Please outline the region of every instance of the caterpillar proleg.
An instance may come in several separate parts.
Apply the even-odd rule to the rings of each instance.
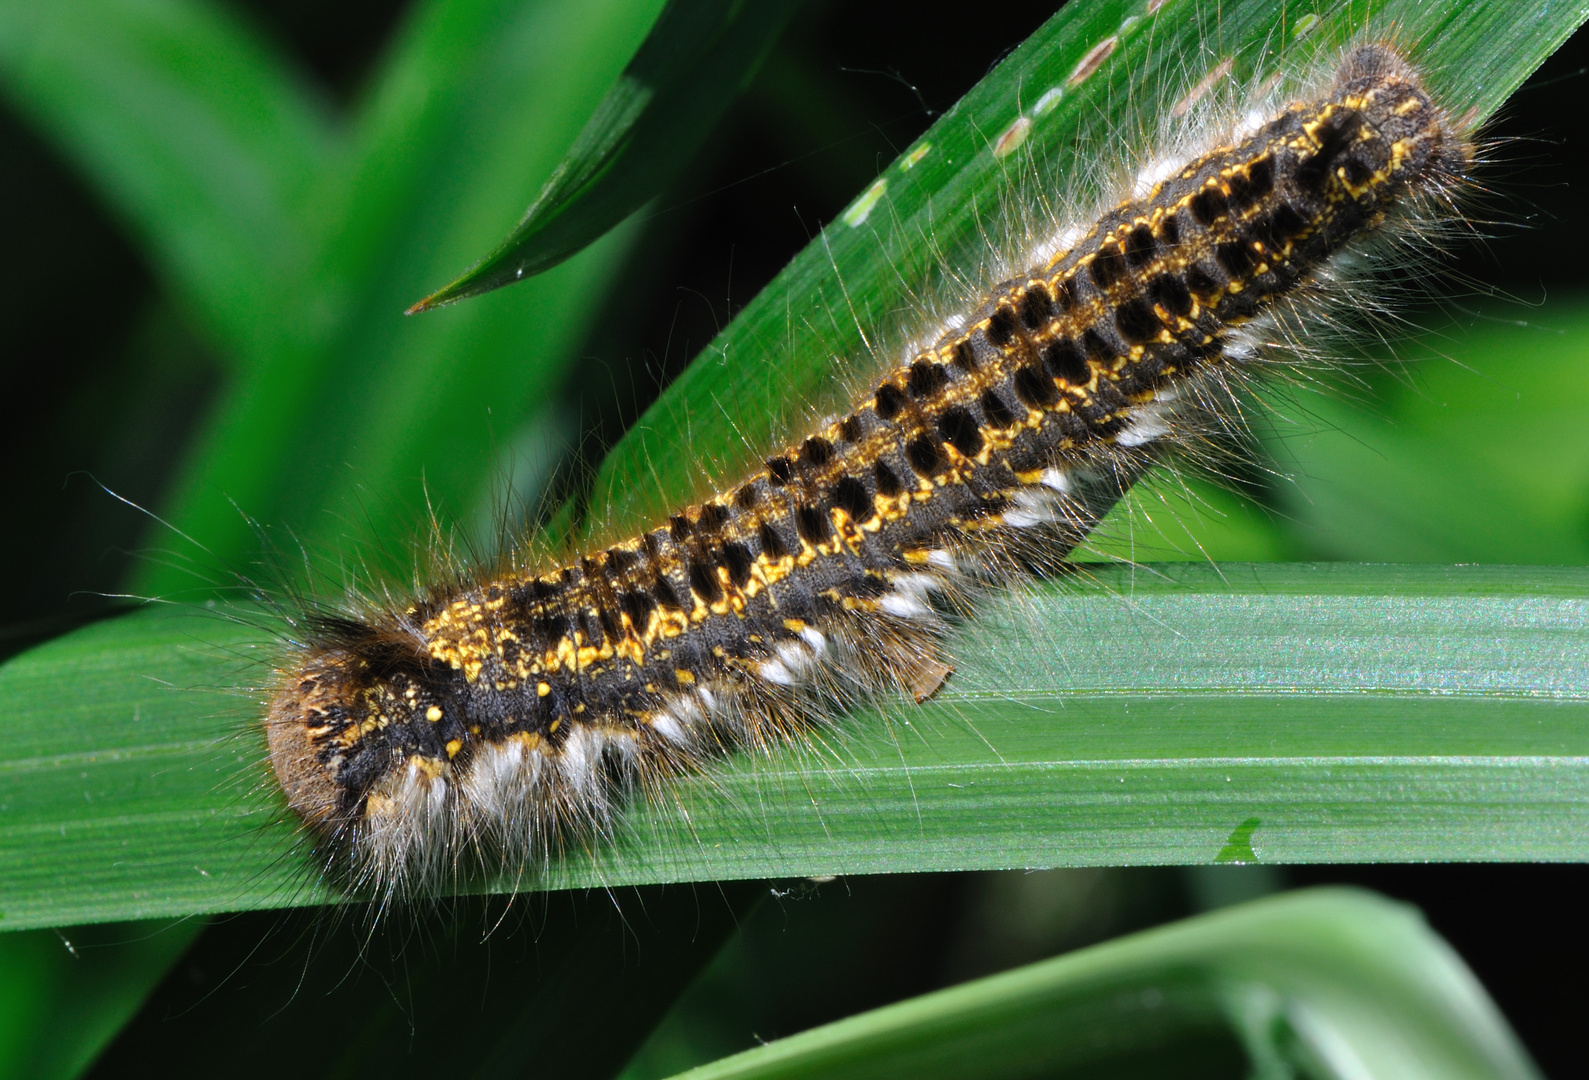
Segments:
[[[953,620],[973,617],[986,593],[1056,570],[1116,501],[1166,454],[1228,427],[1242,385],[1287,361],[1294,343],[1349,298],[1338,279],[1399,224],[1446,219],[1473,157],[1464,124],[1444,111],[1394,45],[1370,40],[1350,48],[1322,83],[1290,103],[1233,118],[1229,126],[1176,158],[1151,161],[1103,209],[1035,246],[1024,272],[994,283],[831,419],[767,458],[759,469],[638,534],[556,565],[435,590],[398,611],[307,620],[303,651],[285,671],[265,719],[272,765],[288,802],[351,881],[388,895],[425,890],[473,869],[536,868],[575,839],[602,835],[626,799],[734,749],[805,738],[853,703],[881,694],[928,699],[954,669],[942,643]],[[1012,127],[990,149],[1009,153],[1023,136]]]

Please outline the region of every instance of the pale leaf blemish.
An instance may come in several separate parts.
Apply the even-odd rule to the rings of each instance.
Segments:
[[[841,217],[841,221],[852,228],[860,226],[867,220],[868,216],[885,194],[887,189],[887,179],[879,179],[869,188],[860,197]]]
[[[1016,119],[996,140],[993,147],[993,153],[996,158],[1003,158],[1019,147],[1026,139],[1032,125],[1031,119],[1022,115]]]
[[[1300,39],[1312,31],[1319,23],[1319,16],[1315,13],[1310,13],[1297,20],[1292,32],[1293,39]]]
[[[1038,100],[1032,110],[1032,116],[1041,117],[1045,115],[1058,105],[1063,98],[1063,91],[1061,87],[1055,86],[1046,91]]]
[[[1231,73],[1234,58],[1228,57],[1221,61],[1191,88],[1183,98],[1174,105],[1171,111],[1174,117],[1184,117],[1198,101],[1202,99],[1211,89]]]
[[[923,160],[930,152],[932,148],[931,143],[923,142],[912,150],[899,161],[899,168],[903,171],[907,171],[913,168]]]
[[[1119,41],[1118,36],[1110,36],[1097,44],[1083,56],[1066,80],[1066,85],[1070,87],[1078,86],[1098,70],[1117,48]]]

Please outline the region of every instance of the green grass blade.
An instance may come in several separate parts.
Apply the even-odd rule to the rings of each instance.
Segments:
[[[361,555],[385,570],[411,571],[409,545],[428,498],[450,516],[472,508],[490,483],[496,453],[526,414],[559,386],[621,256],[624,237],[616,237],[512,294],[419,319],[401,316],[412,298],[491,244],[549,174],[653,19],[661,0],[610,0],[574,5],[548,0],[462,0],[422,6],[401,31],[355,118],[345,170],[328,175],[313,217],[328,242],[320,261],[280,312],[271,363],[249,370],[228,393],[203,431],[164,516],[207,548],[209,563],[244,566],[258,541],[242,516],[292,528],[305,547],[330,564],[366,543]],[[133,585],[141,594],[191,594],[197,582],[180,567],[153,565]],[[155,534],[157,546],[178,547],[168,534]]]
[[[958,672],[935,701],[852,718],[829,749],[736,760],[678,786],[676,804],[635,808],[616,842],[595,858],[571,857],[545,884],[570,886],[939,869],[1177,863],[1589,859],[1589,569],[1295,565],[1182,566],[1101,572],[1097,584],[1056,588],[993,610],[955,643]],[[316,883],[290,819],[269,786],[254,700],[229,688],[262,682],[273,647],[262,628],[163,609],[88,628],[0,667],[8,730],[0,763],[0,929],[303,904],[334,898]]]
[[[223,360],[260,361],[255,345],[283,315],[277,303],[287,283],[306,273],[318,240],[303,218],[316,184],[336,156],[338,142],[324,103],[220,5],[189,0],[156,0],[135,4],[90,0],[8,0],[0,5],[0,85],[10,101],[64,151],[133,231],[174,294],[192,307]]]
[[[411,314],[486,292],[547,270],[594,241],[663,190],[691,160],[721,116],[758,69],[800,0],[773,0],[748,6],[731,0],[671,0],[634,59],[603,98],[588,123],[511,234],[481,262],[454,281],[412,306]]]
[[[681,1074],[691,1080],[758,1080],[818,1076],[834,1080],[883,1080],[887,1078],[1074,1076],[1231,1076],[1406,1080],[1525,1080],[1539,1075],[1471,973],[1414,910],[1363,893],[1319,889],[1267,899],[1135,935],[826,1025]]]
[[[1394,37],[1426,70],[1436,96],[1481,119],[1488,116],[1589,14],[1583,0],[1540,0],[1523,8],[1510,0],[1378,0],[1350,5],[1243,0],[1218,5],[1218,14],[1184,0],[1145,15],[1138,3],[1069,3],[937,122],[737,316],[609,454],[596,487],[597,520],[625,529],[641,526],[701,490],[703,469],[728,482],[786,437],[790,420],[838,409],[840,391],[858,376],[902,361],[901,343],[888,337],[901,312],[915,312],[941,264],[964,269],[983,265],[990,237],[996,242],[1013,181],[1042,196],[1061,177],[1092,176],[1119,131],[1151,131],[1183,87],[1230,59],[1230,78],[1239,80],[1334,49],[1369,26]],[[1019,153],[995,154],[999,138],[1029,120]],[[1093,49],[1113,48],[1095,70],[1079,66]]]

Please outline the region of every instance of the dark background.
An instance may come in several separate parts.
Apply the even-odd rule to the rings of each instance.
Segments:
[[[11,210],[0,244],[0,333],[7,422],[0,430],[11,527],[0,531],[0,656],[101,614],[143,533],[144,521],[102,493],[88,474],[138,502],[156,505],[215,382],[215,365],[178,318],[151,314],[158,284],[138,253],[63,161],[12,114],[0,107],[0,197]],[[751,93],[735,107],[693,169],[658,203],[625,276],[634,316],[589,341],[579,394],[593,458],[760,287],[910,141],[1052,11],[1052,3],[988,3],[967,19],[962,5],[889,0],[865,4],[811,3],[796,20]],[[988,936],[1015,885],[1000,875],[928,875],[852,881],[799,889],[759,909],[705,988],[762,985],[765,991],[722,1015],[724,1050],[737,1048],[981,973],[1185,914],[1209,903],[1206,880],[1170,870],[1112,870],[1062,879],[1091,898],[1074,908],[1091,916],[1012,944]],[[1455,865],[1289,868],[1262,880],[1234,877],[1236,892],[1278,884],[1357,883],[1418,904],[1472,966],[1549,1076],[1578,1075],[1584,1055],[1589,933],[1582,914],[1589,869],[1581,866]],[[1589,36],[1581,32],[1519,93],[1495,127],[1503,161],[1488,173],[1498,225],[1455,255],[1461,274],[1530,301],[1582,288],[1589,219],[1580,202],[1589,165],[1583,120]],[[351,95],[404,5],[389,1],[233,0],[250,19],[339,95]],[[160,993],[201,983],[219,955],[267,925],[234,920],[202,942]],[[172,1014],[149,1009],[100,1068],[114,1076],[152,1024]],[[954,50],[943,50],[942,20],[955,21]],[[814,79],[828,97],[814,110],[806,93]]]

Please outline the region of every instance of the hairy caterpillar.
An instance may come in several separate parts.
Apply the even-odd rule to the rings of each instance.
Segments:
[[[1285,357],[1285,342],[1343,298],[1330,279],[1392,219],[1438,219],[1472,156],[1461,127],[1431,100],[1418,75],[1389,45],[1367,44],[1349,51],[1326,87],[1270,117],[1246,121],[1197,155],[1145,171],[1136,190],[1093,222],[1060,234],[1026,273],[996,285],[830,423],[768,460],[761,470],[646,532],[553,569],[439,590],[407,608],[368,618],[319,618],[268,711],[271,762],[290,803],[352,880],[390,894],[426,887],[479,866],[537,866],[573,838],[601,833],[632,788],[655,791],[670,777],[737,746],[794,739],[854,700],[885,692],[928,698],[953,667],[940,645],[949,619],[972,614],[984,592],[1055,568],[1108,508],[1168,450],[1222,428],[1241,382]]]

